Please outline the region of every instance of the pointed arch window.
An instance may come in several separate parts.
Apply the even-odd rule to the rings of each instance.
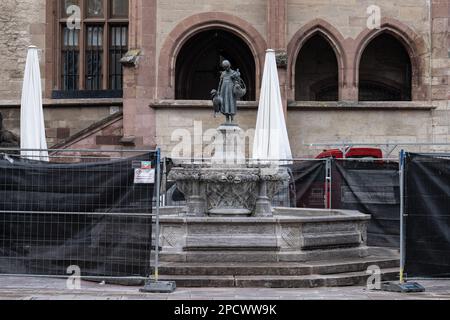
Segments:
[[[329,42],[321,33],[316,33],[305,42],[298,55],[295,70],[295,96],[297,101],[337,101],[339,98],[339,69],[336,54]]]
[[[412,66],[410,57],[404,45],[394,36],[388,33],[382,33],[373,39],[364,50],[361,57],[359,69],[359,101],[412,101]]]

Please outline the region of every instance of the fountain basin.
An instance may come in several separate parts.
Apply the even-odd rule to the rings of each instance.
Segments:
[[[346,257],[363,257],[368,255],[368,249],[366,245],[367,233],[367,227],[370,217],[357,211],[296,209],[288,208],[275,208],[273,217],[194,217],[181,214],[175,215],[162,215],[161,220],[161,235],[162,261],[179,262],[187,261],[196,262],[230,262],[255,261],[278,262],[302,262],[312,260],[328,259],[332,256],[341,258]],[[167,214],[171,209],[164,209]],[[181,210],[172,208],[178,212]]]

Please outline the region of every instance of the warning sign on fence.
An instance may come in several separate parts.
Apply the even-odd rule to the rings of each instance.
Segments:
[[[135,169],[135,173],[134,182],[136,184],[154,184],[155,182],[155,170],[153,169]]]

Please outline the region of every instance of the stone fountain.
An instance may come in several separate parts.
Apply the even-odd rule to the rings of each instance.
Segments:
[[[226,142],[227,152],[220,151],[208,162],[180,162],[171,170],[168,179],[175,182],[178,189],[185,195],[186,206],[182,208],[172,207],[162,209],[161,228],[162,261],[189,262],[242,262],[247,261],[284,262],[305,261],[312,259],[326,259],[332,250],[336,255],[336,249],[342,249],[341,254],[349,256],[360,257],[368,254],[366,245],[366,227],[371,217],[354,211],[310,210],[291,208],[272,208],[272,201],[290,179],[287,168],[273,163],[247,162],[237,150],[240,130],[237,126],[226,125],[219,128],[216,149],[221,150],[222,140]]]
[[[366,244],[366,230],[370,217],[359,212],[347,211],[314,210],[290,208],[272,208],[272,200],[290,180],[287,167],[271,162],[245,161],[242,145],[242,130],[235,124],[226,123],[218,128],[215,145],[216,152],[210,161],[179,161],[170,171],[168,179],[175,182],[178,189],[185,195],[186,206],[162,208],[161,229],[162,261],[171,262],[296,262],[321,259],[327,259],[331,254],[336,256],[359,257],[368,255]]]
[[[297,275],[299,263],[337,259],[362,259],[373,254],[366,245],[369,216],[356,211],[300,209],[294,208],[273,208],[271,204],[274,196],[278,194],[290,179],[287,168],[272,162],[245,162],[243,132],[233,120],[236,113],[236,101],[226,95],[232,92],[242,92],[225,87],[241,84],[239,72],[231,70],[229,63],[224,62],[224,73],[221,78],[219,89],[212,92],[215,111],[225,114],[227,121],[216,130],[215,152],[210,162],[182,161],[175,164],[168,177],[186,197],[186,207],[162,207],[160,243],[162,248],[161,256],[163,280],[178,280],[181,286],[292,286],[293,278],[280,279],[281,274]],[[348,266],[354,270],[364,265],[360,261]],[[273,281],[267,280],[270,272],[274,272]],[[257,266],[261,263],[268,264],[263,270]],[[264,281],[253,276],[264,274]],[[299,286],[303,286],[303,280],[297,278]],[[315,268],[305,267],[310,272]],[[312,280],[305,285],[314,285]]]

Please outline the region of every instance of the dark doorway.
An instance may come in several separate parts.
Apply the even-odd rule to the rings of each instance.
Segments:
[[[296,85],[295,91],[297,101],[337,101],[339,98],[338,79],[339,75],[338,68],[338,63],[335,52],[328,41],[320,34],[316,34],[307,41],[299,52],[296,65],[296,77],[295,81]]]
[[[255,101],[256,75],[256,71],[254,58],[252,53],[248,46],[242,39],[230,32],[219,29],[213,29],[199,33],[190,38],[183,46],[178,55],[176,65],[176,80],[175,84],[176,90],[176,99],[185,100],[209,100],[211,90],[217,88],[219,84],[221,68],[220,67],[223,60],[229,60],[234,70],[239,69],[243,79],[247,86],[247,94],[241,99],[245,101]]]
[[[359,73],[360,71],[359,82],[359,101],[411,101],[412,97],[412,74],[411,61],[408,53],[402,43],[395,37],[387,33],[383,33],[372,40],[363,53],[361,59]]]

